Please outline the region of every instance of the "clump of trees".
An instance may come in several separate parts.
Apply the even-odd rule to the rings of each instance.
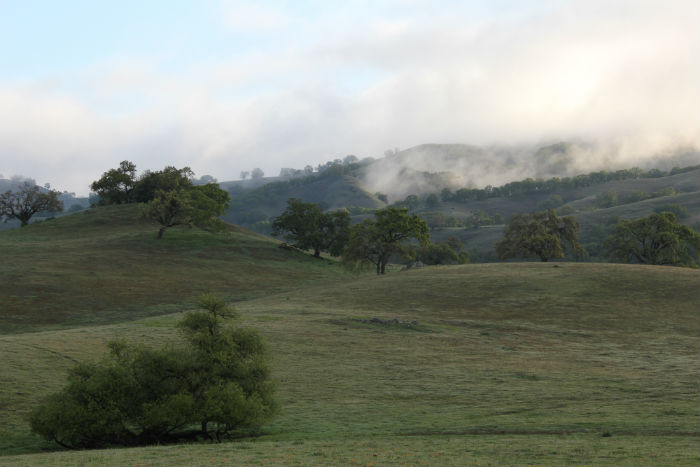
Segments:
[[[544,262],[554,258],[563,258],[565,246],[570,249],[577,258],[585,255],[585,250],[578,242],[578,233],[580,229],[578,221],[571,216],[558,217],[553,209],[541,212],[515,216],[507,226],[502,239],[496,245],[496,251],[500,259],[533,256],[539,257]]]
[[[79,364],[69,372],[67,386],[34,409],[30,417],[32,431],[67,448],[94,448],[115,445],[134,445],[160,443],[189,438],[221,439],[241,430],[256,431],[273,415],[276,406],[273,397],[274,388],[270,381],[267,353],[262,339],[255,331],[226,324],[236,314],[222,299],[213,295],[204,295],[198,300],[201,310],[187,313],[178,325],[184,342],[157,349],[114,341],[110,343],[110,353],[99,362]]]
[[[122,161],[119,167],[105,172],[100,179],[92,183],[91,188],[97,193],[99,205],[113,204],[144,203],[143,216],[160,224],[157,238],[161,239],[167,229],[177,226],[194,226],[211,230],[221,230],[224,224],[219,218],[229,206],[230,199],[228,192],[219,188],[215,182],[195,185],[193,181],[194,172],[188,167],[178,169],[170,165],[159,171],[147,171],[137,178],[135,165],[128,161]],[[204,176],[210,178],[199,181],[215,180],[210,176]]]
[[[287,202],[287,207],[281,215],[274,219],[272,226],[272,236],[281,236],[298,248],[303,249],[313,249],[315,257],[320,257],[321,251],[325,251],[334,256],[342,255],[348,241],[350,228],[350,216],[347,210],[324,213],[316,203],[307,203],[295,198],[289,198]]]
[[[389,207],[375,212],[374,219],[367,219],[351,228],[348,245],[343,255],[344,261],[349,262],[364,262],[374,265],[378,275],[385,274],[386,266],[392,255],[400,255],[405,254],[404,243],[413,238],[423,245],[429,241],[429,230],[427,224],[416,215],[409,215],[408,208]]]
[[[700,235],[692,229],[677,222],[676,214],[670,212],[654,213],[649,217],[632,220],[620,220],[615,229],[615,234],[607,239],[604,244],[604,248],[612,259],[630,263],[698,267],[699,263],[698,256],[700,252]]]
[[[426,265],[445,265],[466,264],[470,261],[469,253],[463,249],[463,244],[457,237],[453,236],[442,243],[425,242],[418,245],[411,245],[407,248],[409,261],[414,262],[420,262]]]
[[[64,206],[62,201],[58,198],[60,194],[58,191],[48,189],[44,192],[37,186],[29,182],[25,182],[15,191],[9,190],[4,193],[0,194],[0,217],[6,222],[10,219],[16,219],[20,221],[22,227],[27,225],[32,217],[37,213],[42,211],[53,212],[62,211]]]

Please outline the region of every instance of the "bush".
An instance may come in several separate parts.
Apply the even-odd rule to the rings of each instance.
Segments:
[[[93,448],[114,445],[131,445],[166,442],[177,439],[201,437],[219,439],[241,429],[257,430],[274,412],[273,388],[269,380],[264,345],[258,334],[251,330],[224,325],[223,320],[233,316],[233,311],[218,297],[206,295],[200,298],[200,305],[205,311],[189,312],[178,324],[185,337],[184,345],[152,349],[116,341],[110,343],[110,353],[96,364],[81,364],[70,370],[66,387],[33,410],[30,419],[32,431],[67,448]]]

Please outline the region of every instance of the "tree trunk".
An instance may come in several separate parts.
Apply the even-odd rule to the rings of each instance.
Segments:
[[[314,253],[314,257],[319,258],[320,258],[320,248],[319,246],[315,246]]]
[[[380,275],[381,267],[381,262],[378,261],[377,264],[376,271],[377,275]]]
[[[166,227],[163,227],[159,230],[157,238],[160,239],[161,239],[166,229]]]

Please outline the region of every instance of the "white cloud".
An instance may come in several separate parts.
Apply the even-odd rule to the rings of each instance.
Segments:
[[[200,175],[208,172],[221,180],[236,178],[241,170],[259,166],[272,175],[281,167],[301,167],[348,154],[379,157],[389,146],[405,148],[425,142],[457,142],[477,144],[535,142],[542,139],[575,138],[614,142],[630,161],[673,144],[700,146],[700,7],[695,1],[574,1],[555,3],[546,10],[483,16],[473,15],[462,6],[427,7],[425,3],[360,3],[334,9],[320,2],[312,15],[246,2],[224,3],[222,20],[232,32],[259,37],[265,46],[244,48],[237,57],[201,60],[178,72],[168,71],[159,61],[112,59],[35,83],[0,82],[0,151],[5,175],[20,173],[83,194],[91,181],[123,159],[133,160],[140,169],[157,169],[167,164],[189,165]]]

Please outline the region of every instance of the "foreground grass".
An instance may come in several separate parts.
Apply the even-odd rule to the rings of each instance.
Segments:
[[[428,437],[408,437],[386,436],[359,439],[291,441],[250,440],[219,444],[166,446],[129,449],[116,449],[0,457],[0,466],[161,466],[165,465],[252,466],[321,466],[328,465],[369,466],[435,466],[575,465],[618,466],[636,466],[640,465],[671,466],[697,465],[697,440],[687,437],[661,436],[652,438],[626,435],[609,437],[593,435],[510,435],[494,436],[472,435],[444,435]]]
[[[602,264],[530,263],[473,265],[427,269],[314,285],[237,303],[244,324],[260,329],[271,347],[281,412],[258,439],[211,445],[180,445],[150,448],[32,454],[0,457],[0,465],[228,465],[327,465],[331,464],[424,465],[586,465],[697,465],[700,461],[700,390],[697,376],[700,371],[700,298],[697,293],[698,270]],[[0,337],[1,413],[0,452],[10,454],[50,448],[27,431],[25,416],[38,400],[61,386],[73,359],[96,358],[111,337],[122,336],[134,341],[162,342],[172,336],[177,314],[126,323]],[[415,326],[363,323],[370,317],[420,322]]]

